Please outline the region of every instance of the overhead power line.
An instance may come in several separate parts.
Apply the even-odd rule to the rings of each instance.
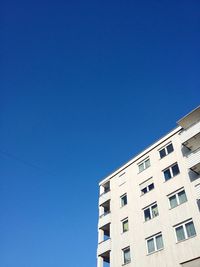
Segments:
[[[54,174],[50,171],[44,168],[30,162],[20,157],[15,155],[12,153],[5,151],[4,152],[1,148],[0,150],[0,154],[7,157],[8,158],[12,159],[20,163],[39,171],[44,172],[50,175],[55,176],[55,174]]]

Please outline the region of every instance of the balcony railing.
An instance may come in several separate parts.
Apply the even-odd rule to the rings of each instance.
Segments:
[[[110,214],[111,211],[107,211],[105,212],[98,217],[101,218],[109,214]]]
[[[111,211],[107,211],[109,212],[105,212],[105,213],[100,215],[99,218],[99,223],[98,224],[99,228],[100,228],[105,225],[109,223],[111,223]]]
[[[109,192],[110,192],[110,188],[106,189],[102,194],[101,192],[100,197],[105,194]]]
[[[99,205],[100,205],[105,202],[111,198],[111,191],[109,190],[107,191],[102,193],[99,198]]]
[[[186,129],[181,131],[180,133],[181,143],[183,144],[190,139],[199,133],[200,133],[200,121],[197,122],[188,128]]]
[[[192,152],[187,155],[188,167],[188,168],[192,169],[193,168],[199,164],[200,164],[200,148],[196,149],[196,150]]]
[[[100,255],[106,252],[111,250],[111,240],[110,238],[106,240],[99,243],[98,246],[98,253],[97,251],[98,255]]]

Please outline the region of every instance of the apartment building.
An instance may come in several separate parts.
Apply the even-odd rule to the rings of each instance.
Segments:
[[[170,132],[100,182],[98,234],[97,263],[97,267],[106,267],[104,266],[117,267],[123,266],[132,267],[200,267],[200,106],[178,121],[178,126]]]

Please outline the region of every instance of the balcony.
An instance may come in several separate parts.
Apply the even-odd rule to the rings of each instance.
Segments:
[[[198,174],[200,174],[200,148],[196,149],[196,150],[191,152],[191,153],[187,155],[188,168],[192,170]]]
[[[196,108],[188,114],[182,118],[177,122],[179,126],[180,125],[183,129],[191,128],[190,127],[199,121],[200,115],[200,106],[199,106]]]
[[[101,204],[107,201],[111,198],[111,193],[110,189],[106,191],[101,194],[99,198],[99,205],[103,205]]]
[[[102,256],[108,252],[111,251],[111,239],[106,239],[108,240],[102,241],[102,242],[98,244],[98,248],[97,252],[98,256]]]
[[[180,131],[180,135],[181,143],[185,146],[191,149],[191,148],[195,142],[195,139],[197,139],[200,133],[200,121],[197,121],[197,122],[181,132]]]
[[[111,223],[111,214],[109,210],[108,212],[104,213],[105,214],[100,215],[99,220],[99,226],[98,224],[99,228],[100,228],[107,224]]]

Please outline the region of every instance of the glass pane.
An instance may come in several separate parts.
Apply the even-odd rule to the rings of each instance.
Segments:
[[[130,261],[130,249],[126,249],[125,251],[124,249],[124,263],[129,263]]]
[[[176,231],[177,241],[180,241],[185,239],[185,236],[183,226],[180,226],[176,228]]]
[[[165,170],[164,173],[165,181],[169,180],[171,178],[171,174],[169,169]]]
[[[190,222],[186,224],[185,223],[187,234],[187,236],[190,237],[196,235],[196,233],[193,222],[192,221]]]
[[[149,159],[145,161],[145,168],[148,168],[150,165],[150,159]]]
[[[141,190],[142,194],[143,194],[147,193],[147,187],[146,187]]]
[[[139,165],[139,172],[143,171],[144,169],[144,163],[143,163]]]
[[[170,205],[171,208],[173,208],[177,206],[178,205],[176,195],[172,195],[174,196],[169,197]]]
[[[126,195],[122,197],[121,200],[121,205],[123,206],[127,204],[127,195]]]
[[[181,204],[187,201],[187,198],[184,190],[178,193],[179,200],[180,205]]]
[[[149,190],[149,191],[153,189],[154,189],[154,183],[153,183],[148,186]]]
[[[155,204],[155,205],[151,207],[152,211],[152,217],[155,217],[159,215],[158,210],[157,204]]]
[[[152,219],[151,218],[150,209],[149,208],[145,210],[144,209],[144,213],[145,221]]]
[[[173,146],[174,145],[170,144],[166,147],[168,154],[174,151]]]
[[[162,158],[166,156],[166,153],[165,148],[159,151],[160,155],[160,158]]]
[[[163,242],[162,235],[158,235],[160,236],[156,236],[156,242],[157,250],[158,250],[162,248],[163,248]]]
[[[129,231],[128,230],[128,220],[127,220],[123,222],[123,232]]]
[[[178,164],[177,164],[173,166],[172,167],[172,171],[174,177],[176,175],[179,174],[180,171],[179,170]]]
[[[148,253],[154,252],[155,251],[155,247],[153,238],[148,240],[147,241]]]

